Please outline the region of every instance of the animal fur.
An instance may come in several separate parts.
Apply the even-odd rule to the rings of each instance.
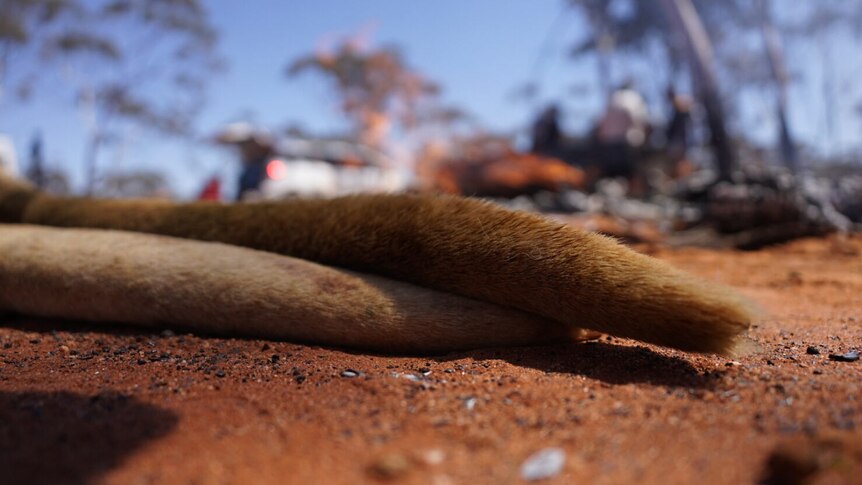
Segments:
[[[0,308],[31,315],[154,326],[175,325],[209,333],[236,334],[394,352],[432,353],[492,346],[526,345],[568,338],[565,326],[538,316],[389,279],[329,268],[299,259],[234,246],[118,231],[49,228],[25,225],[0,225]]]
[[[586,232],[527,213],[515,212],[481,201],[450,196],[360,195],[328,200],[300,200],[225,205],[212,203],[177,204],[165,201],[58,198],[42,195],[32,197],[21,215],[20,223],[119,229],[234,244],[384,276],[536,314],[570,326],[590,329],[689,351],[730,353],[753,318],[748,303],[726,288],[702,282],[659,261],[633,251],[608,238]]]

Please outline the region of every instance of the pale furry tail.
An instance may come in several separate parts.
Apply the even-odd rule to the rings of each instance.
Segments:
[[[227,205],[207,203],[175,204],[170,202],[34,197],[21,215],[22,223],[119,229],[230,243],[380,275],[525,311],[575,327],[582,327],[689,351],[730,353],[753,318],[750,304],[727,288],[699,280],[650,257],[635,252],[610,239],[521,212],[514,212],[489,203],[464,198],[399,195],[361,195],[328,200],[305,200]]]
[[[228,245],[129,232],[0,224],[0,309],[28,315],[151,326],[174,326],[209,333],[271,338],[390,352],[438,353],[483,347],[525,345],[558,341],[570,335],[564,325],[531,314],[380,277],[330,268],[290,257]]]

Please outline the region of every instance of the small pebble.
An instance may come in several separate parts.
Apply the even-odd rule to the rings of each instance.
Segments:
[[[419,455],[420,458],[425,464],[433,466],[441,464],[444,462],[446,456],[444,451],[440,449],[431,449],[425,451]]]
[[[859,360],[860,356],[859,352],[855,351],[850,351],[841,355],[835,354],[830,354],[829,359],[833,361],[844,362],[853,362]]]
[[[530,481],[545,479],[553,477],[560,473],[565,463],[565,452],[559,448],[546,448],[530,456],[522,465],[520,469],[521,478],[525,480]]]
[[[348,378],[358,377],[360,374],[360,372],[350,369],[345,369],[347,370],[342,371],[340,375],[341,377]]]
[[[215,372],[215,376],[221,378],[225,377],[225,372],[221,370],[219,370]]]
[[[806,350],[806,353],[810,355],[819,355],[820,353],[819,349],[816,349],[818,348],[812,346],[808,346]]]
[[[411,467],[411,461],[404,454],[398,453],[387,453],[379,458],[369,466],[369,472],[378,478],[385,479],[394,479],[403,476]]]

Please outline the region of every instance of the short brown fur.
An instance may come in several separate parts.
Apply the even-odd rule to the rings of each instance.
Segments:
[[[217,334],[236,334],[392,352],[437,353],[484,347],[537,344],[566,338],[569,334],[564,325],[528,313],[376,276],[340,270],[285,256],[228,245],[127,232],[86,229],[63,229],[23,225],[0,225],[0,309],[31,315],[151,326],[168,325]]]
[[[574,327],[583,327],[688,351],[730,353],[753,317],[748,303],[726,288],[700,281],[650,257],[635,252],[610,239],[521,212],[514,212],[482,201],[449,196],[360,195],[328,200],[303,200],[225,205],[210,203],[173,204],[169,202],[35,197],[24,212],[21,223],[120,229],[235,244],[385,276],[534,313]]]

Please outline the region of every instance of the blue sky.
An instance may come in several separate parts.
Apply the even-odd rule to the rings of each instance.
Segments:
[[[493,130],[513,131],[525,127],[542,99],[533,104],[513,100],[511,94],[520,83],[539,77],[543,98],[567,97],[568,125],[573,129],[583,128],[601,107],[601,96],[571,97],[571,86],[595,87],[595,71],[591,60],[575,64],[564,59],[564,48],[587,30],[577,13],[570,12],[558,21],[564,3],[558,0],[528,1],[487,0],[420,2],[407,2],[391,0],[288,2],[272,0],[209,2],[214,23],[221,32],[221,51],[228,62],[228,70],[210,80],[208,104],[198,121],[199,130],[206,135],[225,123],[253,114],[259,125],[277,127],[296,121],[312,131],[330,132],[343,125],[326,84],[311,75],[289,80],[282,73],[287,62],[323,44],[366,28],[374,44],[396,43],[401,47],[410,65],[444,86],[443,99],[464,107]],[[5,97],[0,106],[0,132],[11,134],[24,164],[28,143],[36,129],[43,133],[48,164],[61,165],[72,175],[77,188],[82,182],[81,162],[86,132],[83,122],[68,100],[52,92],[22,104]],[[236,164],[228,151],[173,141],[130,130],[121,149],[117,146],[102,158],[102,167],[120,162],[119,170],[158,170],[167,174],[176,193],[184,197],[193,194],[210,174],[221,174],[231,187]],[[791,114],[799,136],[816,139],[822,124],[816,104],[802,101]],[[649,79],[651,65],[645,61],[614,65],[614,73]],[[771,121],[767,119],[751,128],[762,137],[770,137]],[[770,111],[768,102],[750,104],[748,116]],[[792,93],[795,99],[811,99],[811,87],[801,87]],[[843,129],[850,140],[860,125],[846,122]],[[543,51],[545,63],[536,64]]]

